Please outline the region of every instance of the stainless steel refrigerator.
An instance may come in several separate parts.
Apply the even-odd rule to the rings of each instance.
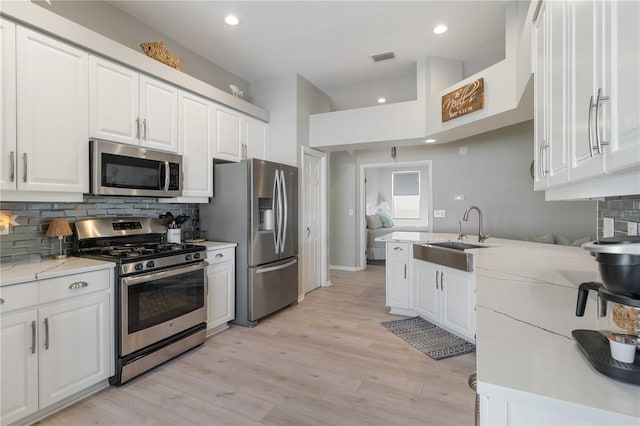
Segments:
[[[200,229],[206,231],[208,240],[236,242],[236,277],[235,323],[244,326],[255,326],[260,319],[296,302],[298,295],[298,237],[297,168],[272,162],[254,159],[250,159],[237,163],[220,163],[214,165],[214,196],[209,204],[200,206]]]

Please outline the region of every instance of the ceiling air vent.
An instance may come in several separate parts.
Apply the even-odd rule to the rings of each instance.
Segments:
[[[393,51],[388,51],[390,52],[387,52],[371,55],[371,59],[372,58],[374,62],[378,62],[395,58]]]

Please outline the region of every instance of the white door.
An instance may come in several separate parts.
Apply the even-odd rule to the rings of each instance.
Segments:
[[[416,311],[421,315],[436,322],[439,322],[439,304],[440,296],[439,292],[440,278],[441,273],[437,266],[428,262],[422,261],[415,261],[415,271],[414,280],[416,288]]]
[[[17,314],[3,316],[1,320],[2,326],[1,330],[0,361],[1,390],[0,415],[2,425],[6,425],[38,410],[38,350],[36,330],[37,325],[37,311],[33,310]]]
[[[603,138],[610,143],[604,147],[605,153],[605,167],[608,173],[636,165],[640,162],[640,1],[621,1],[617,2],[605,2],[604,7],[609,9],[610,13],[608,32],[610,43],[604,45],[609,48],[606,57],[610,61],[610,65],[605,63],[605,72],[609,73],[606,77],[610,84],[603,88],[604,94],[609,96],[610,100],[602,104],[606,111],[610,108],[610,126],[603,117],[605,132]]]
[[[107,291],[89,296],[76,298],[39,310],[40,343],[40,351],[39,365],[40,377],[39,400],[41,409],[110,377],[109,315],[110,295]]]
[[[17,45],[17,96],[19,100],[17,112],[17,168],[18,190],[87,193],[89,188],[88,158],[89,154],[88,103],[88,54],[74,47],[22,27],[17,27],[16,35]]]
[[[239,161],[243,158],[242,139],[242,133],[241,118],[239,113],[217,105],[214,110],[215,118],[214,122],[215,126],[215,133],[213,158],[231,161]]]
[[[303,271],[303,291],[306,293],[320,286],[321,244],[321,199],[322,159],[309,154],[305,154],[303,167],[304,171],[302,197],[303,195],[303,251],[302,255]]]
[[[386,298],[387,305],[391,308],[396,308],[409,309],[409,301],[407,261],[405,256],[391,256],[387,255],[386,260]]]
[[[131,69],[94,56],[89,56],[89,93],[90,105],[89,109],[90,137],[117,142],[138,145],[140,128],[139,109],[139,74]]]
[[[179,153],[182,154],[184,180],[182,196],[192,196],[211,197],[213,193],[213,163],[211,154],[213,138],[212,122],[213,118],[213,105],[210,101],[187,92],[180,91],[179,98],[179,120],[178,124],[179,134]]]
[[[207,274],[209,290],[207,310],[208,311],[207,322],[207,326],[208,330],[213,329],[234,319],[235,315],[235,263],[232,261],[209,266],[207,270]],[[216,252],[211,250],[208,255],[215,259]]]
[[[441,316],[441,322],[444,327],[460,335],[475,341],[475,301],[473,291],[473,274],[454,270],[448,268],[441,270],[441,279],[440,283],[442,315]]]
[[[177,88],[145,75],[140,75],[140,116],[142,121],[141,128],[141,138],[140,145],[152,148],[176,153],[178,150],[178,132],[177,128],[178,116],[178,92]]]
[[[267,124],[261,121],[247,117],[243,119],[244,125],[245,151],[245,158],[253,158],[265,160],[266,158]]]
[[[0,19],[0,46],[1,50],[0,87],[0,153],[1,157],[0,164],[0,190],[16,190],[16,184],[16,101],[16,63],[15,34],[16,28],[14,24],[8,21]]]

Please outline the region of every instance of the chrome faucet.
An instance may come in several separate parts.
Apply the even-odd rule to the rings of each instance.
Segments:
[[[472,205],[465,210],[462,220],[467,222],[469,218],[469,214],[471,210],[476,210],[478,213],[479,219],[478,242],[482,242],[488,239],[489,235],[487,234],[482,234],[482,213],[479,207]]]

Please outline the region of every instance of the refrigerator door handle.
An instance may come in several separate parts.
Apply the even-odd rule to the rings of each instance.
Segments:
[[[288,208],[287,189],[286,187],[284,171],[281,170],[280,173],[283,204],[284,206],[284,218],[281,236],[281,243],[280,252],[284,253],[285,246],[286,240],[286,235],[288,224]]]
[[[260,274],[264,273],[271,272],[287,268],[297,263],[297,258],[294,259],[284,264],[279,265],[270,267],[256,269],[256,274]]]
[[[275,252],[278,253],[280,244],[279,237],[279,229],[277,223],[279,214],[279,210],[276,210],[276,199],[279,195],[279,187],[278,172],[276,171],[274,178],[272,200],[272,209],[275,213],[276,217],[276,222],[273,227],[273,232]]]
[[[276,253],[281,253],[281,248],[283,241],[282,233],[283,229],[283,211],[282,194],[283,190],[279,172],[279,168],[275,173],[277,185],[277,203],[278,207],[277,214],[277,219],[278,227],[277,225],[278,241],[278,245],[276,249]]]

